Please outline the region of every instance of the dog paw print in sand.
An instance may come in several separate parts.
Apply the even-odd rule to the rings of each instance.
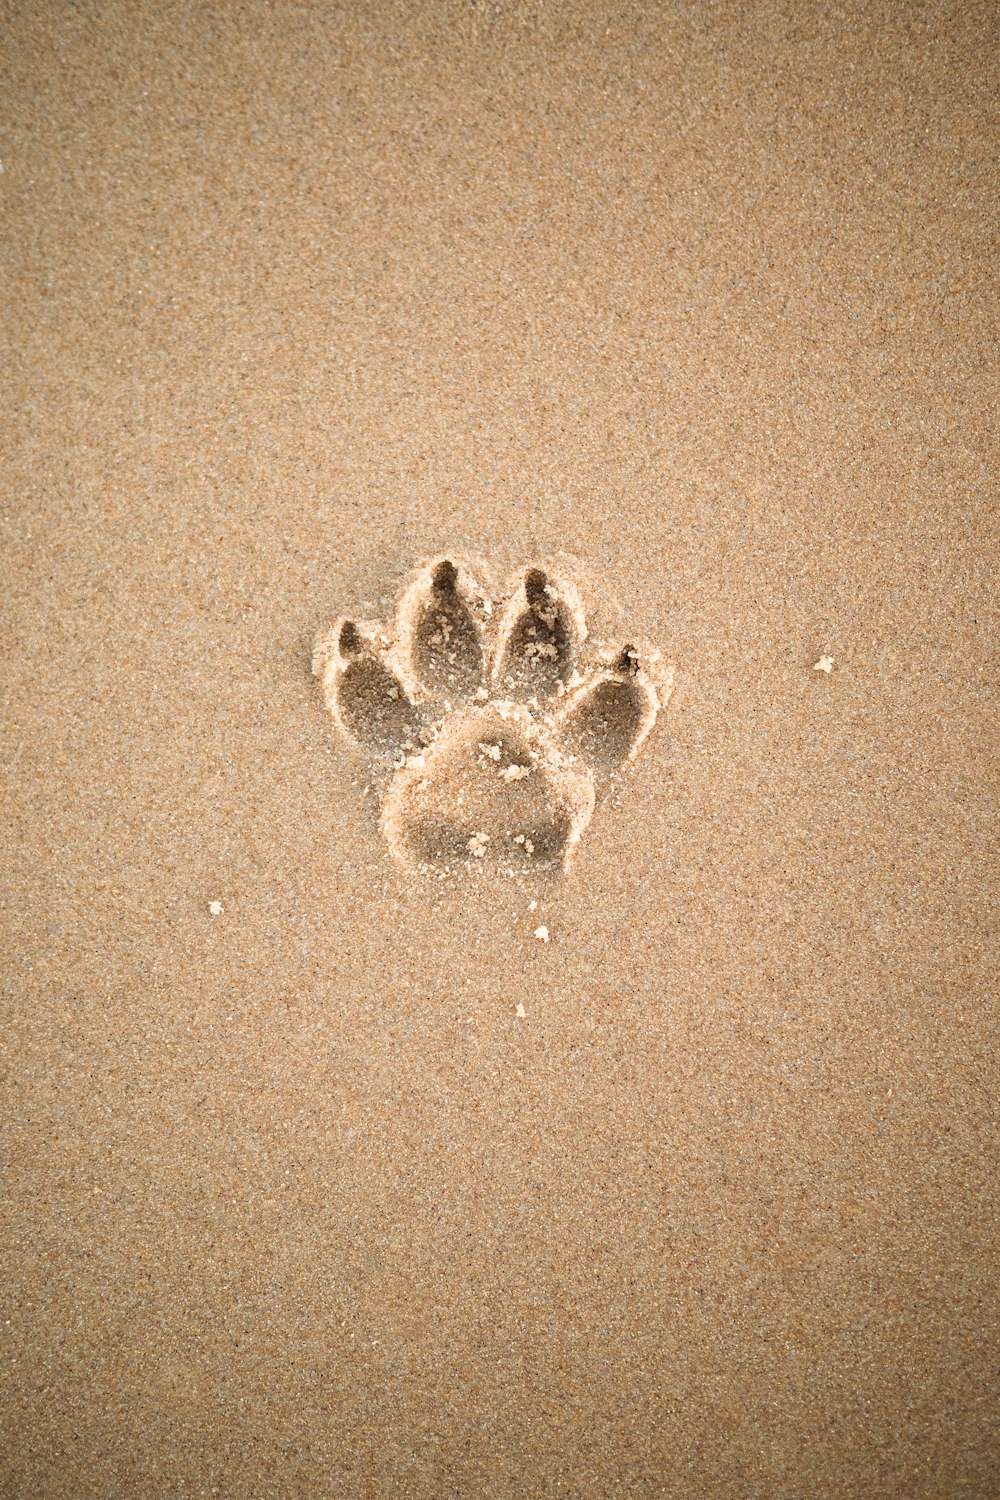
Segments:
[[[670,695],[672,672],[656,653],[629,643],[603,647],[590,642],[583,604],[573,581],[553,570],[531,567],[516,578],[506,597],[494,603],[479,564],[446,556],[427,563],[404,586],[391,624],[342,616],[316,644],[312,666],[337,729],[369,754],[380,802],[380,826],[392,855],[411,868],[443,874],[490,867],[512,874],[567,868],[592,817],[598,790],[637,755]]]

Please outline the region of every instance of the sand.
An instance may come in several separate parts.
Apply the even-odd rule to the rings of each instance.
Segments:
[[[983,1497],[997,1494],[996,612],[996,10],[970,5],[273,4],[8,6],[1,91],[5,384],[2,509],[3,1067],[0,1485],[4,1497],[574,1497],[578,1500]],[[631,769],[596,806],[570,871],[545,877],[424,879],[386,853],[367,758],[336,735],[310,667],[313,639],[341,615],[382,619],[410,570],[442,554],[484,557],[499,579],[545,560],[572,573],[618,635],[652,641],[676,667],[673,696]]]

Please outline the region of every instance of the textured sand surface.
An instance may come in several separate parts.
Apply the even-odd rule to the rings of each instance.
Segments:
[[[4,367],[2,539],[3,1003],[0,1489],[5,1497],[496,1497],[970,1500],[997,1494],[996,672],[996,10],[987,4],[915,5],[276,4],[8,4],[0,85]],[[312,638],[343,611],[377,616],[408,569],[443,550],[486,556],[499,573],[562,552],[624,621],[678,664],[673,702],[616,796],[597,810],[572,872],[540,886],[428,886],[386,858],[362,760],[334,740],[309,664]]]

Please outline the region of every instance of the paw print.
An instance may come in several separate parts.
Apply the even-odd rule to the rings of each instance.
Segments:
[[[636,756],[671,694],[672,671],[655,653],[627,644],[608,649],[589,643],[585,611],[575,584],[555,571],[532,567],[518,577],[504,602],[494,606],[478,563],[444,556],[426,563],[402,589],[392,625],[343,617],[315,645],[313,668],[336,727],[371,757],[381,801],[380,826],[393,856],[410,867],[447,874],[457,869],[493,866],[511,874],[567,868],[593,813],[597,788]]]

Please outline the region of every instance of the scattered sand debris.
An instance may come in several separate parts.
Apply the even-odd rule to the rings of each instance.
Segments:
[[[534,912],[537,908],[538,904],[537,900],[532,900],[529,904],[529,910]]]
[[[813,664],[813,670],[823,672],[829,674],[832,672],[834,664],[834,657],[827,655],[823,655]]]
[[[549,934],[547,926],[541,925],[535,929],[534,936],[544,942],[549,942]]]
[[[534,845],[531,839],[523,834],[518,834],[513,837],[513,842],[524,847],[525,851],[530,855],[534,852]],[[531,909],[534,909],[535,903],[533,903]]]
[[[531,774],[532,766],[513,763],[505,767],[499,768],[499,775],[503,780],[508,782],[522,779]]]
[[[542,659],[556,660],[559,654],[558,649],[554,644],[549,643],[531,642],[525,648],[525,657],[533,664]]]
[[[489,840],[489,836],[482,832],[477,832],[468,841],[467,848],[472,855],[477,858],[483,858],[485,853],[485,847]]]
[[[222,914],[224,909],[222,904],[219,900],[214,900],[209,903],[209,911],[212,916],[218,916]]]
[[[516,1008],[516,1016],[522,1019],[526,1018],[526,1011],[522,1002],[518,1002]]]
[[[487,756],[494,761],[499,761],[502,753],[502,746],[499,744],[490,744],[479,741],[479,748],[483,755]]]
[[[475,701],[482,703],[488,701],[489,695],[488,689],[486,687],[480,686],[476,691],[474,695]]]

